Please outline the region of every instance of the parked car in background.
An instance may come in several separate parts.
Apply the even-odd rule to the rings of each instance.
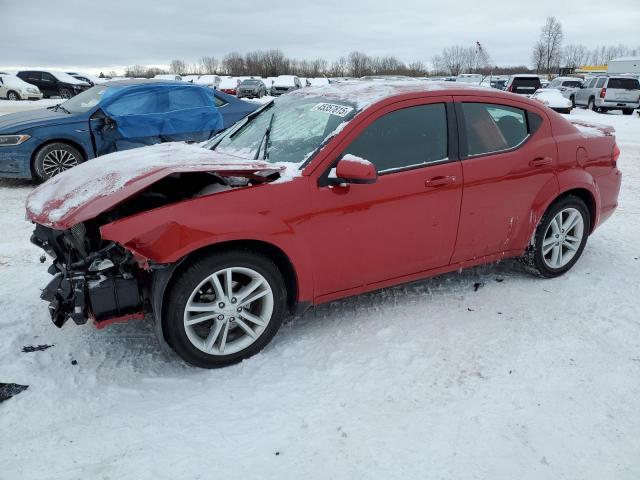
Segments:
[[[158,74],[153,77],[153,78],[159,80],[167,80],[178,81],[182,81],[182,77],[180,75],[174,74]]]
[[[478,74],[459,74],[456,78],[456,82],[460,82],[465,83],[476,85],[480,85],[484,78],[484,75]]]
[[[233,95],[227,94],[218,90],[214,91],[214,99],[215,103],[223,117],[223,130],[228,128],[254,111],[259,108],[259,104],[239,99]]]
[[[513,93],[524,95],[532,95],[537,89],[541,88],[541,83],[539,75],[529,74],[516,74],[510,76],[506,84],[506,91]]]
[[[637,78],[622,76],[601,76],[594,77],[584,82],[580,89],[575,92],[575,105],[584,107],[602,113],[612,110],[620,110],[626,115],[631,115],[635,109],[639,108],[640,104],[640,84]]]
[[[246,79],[239,84],[237,88],[237,98],[261,98],[267,94],[266,86],[261,79]]]
[[[219,89],[221,81],[221,77],[217,75],[209,74],[204,74],[206,75],[201,75],[195,80],[192,82],[200,85],[204,85],[215,90]]]
[[[185,82],[191,83],[195,83],[196,81],[200,76],[201,75],[183,75],[182,77],[181,75],[181,80]]]
[[[272,96],[278,96],[303,87],[300,80],[297,76],[291,75],[279,75],[273,82],[270,92]]]
[[[17,76],[26,82],[36,86],[42,93],[45,98],[54,97],[58,96],[64,99],[68,99],[90,88],[89,84],[79,80],[64,72],[37,70],[24,70],[17,72]]]
[[[540,81],[542,89],[543,88],[547,88],[550,83],[551,82],[547,79],[542,79],[541,77]]]
[[[5,74],[0,74],[0,98],[4,98],[8,100],[40,100],[43,96],[37,86],[25,82],[17,76]]]
[[[318,77],[314,78],[310,78],[309,80],[311,84],[311,86],[325,86],[330,84],[331,82],[329,78],[323,77]]]
[[[573,107],[571,100],[563,96],[561,92],[556,89],[550,88],[540,88],[530,97],[540,102],[559,113],[569,114]]]
[[[78,80],[82,81],[92,86],[105,82],[107,80],[89,74],[76,72],[65,72]]]
[[[556,89],[561,92],[564,97],[569,99],[572,103],[572,106],[575,106],[575,92],[579,89],[583,82],[582,78],[574,77],[557,77],[549,84],[548,88]]]
[[[45,109],[33,110],[0,116],[0,177],[32,178],[40,182],[92,158],[109,153],[163,142],[178,141],[202,142],[225,128],[221,112],[230,104],[225,100],[216,100],[214,91],[206,87],[180,82],[144,80],[125,80],[97,85],[58,105]],[[237,120],[239,116],[229,108],[229,112]]]
[[[235,77],[222,77],[218,89],[222,92],[231,95],[236,95],[238,86],[241,81]]]
[[[611,127],[573,124],[537,102],[490,89],[415,81],[399,83],[354,82],[297,91],[271,101],[232,130],[203,145],[166,144],[115,154],[64,173],[32,191],[27,201],[27,217],[37,225],[31,240],[55,259],[49,271],[55,275],[42,294],[54,324],[95,322],[99,327],[153,313],[158,337],[188,363],[209,368],[229,365],[256,354],[273,338],[286,316],[325,302],[468,267],[518,257],[538,276],[557,277],[571,269],[581,256],[590,234],[612,215],[617,206],[621,175],[617,167],[619,152]]]
[[[493,88],[500,90],[504,90],[506,89],[507,79],[496,79],[490,81],[490,86]]]

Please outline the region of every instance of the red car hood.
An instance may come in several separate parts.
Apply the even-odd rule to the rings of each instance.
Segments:
[[[284,167],[260,161],[253,161],[205,149],[198,146],[181,143],[165,143],[153,146],[110,154],[88,161],[49,180],[34,190],[28,197],[26,202],[27,218],[37,223],[56,229],[67,229],[77,224],[90,219],[108,210],[161,179],[173,173],[182,172],[215,172],[227,175],[236,174],[253,174],[263,176],[282,171]]]

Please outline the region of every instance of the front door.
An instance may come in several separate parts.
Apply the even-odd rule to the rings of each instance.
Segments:
[[[500,104],[487,102],[486,98],[469,96],[456,98],[457,116],[460,122],[462,165],[464,186],[459,228],[453,262],[466,261],[493,254],[523,250],[528,243],[532,224],[536,225],[540,220],[531,216],[538,201],[557,194],[557,182],[554,172],[557,160],[557,148],[551,133],[549,121],[543,111],[528,107],[528,112],[518,101],[500,100]]]
[[[450,96],[405,102],[389,107],[364,120],[356,129],[357,135],[340,153],[333,163],[327,165],[317,184],[313,184],[311,194],[316,214],[305,222],[309,229],[307,242],[314,253],[314,281],[316,297],[417,273],[448,264],[454,248],[462,190],[461,164],[456,158],[450,158],[446,103],[450,101]],[[375,184],[339,186],[327,184],[326,175],[329,168],[345,154],[351,154],[369,161],[376,166],[379,176]]]

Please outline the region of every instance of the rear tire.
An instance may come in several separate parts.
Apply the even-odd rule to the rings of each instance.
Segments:
[[[32,172],[33,178],[36,183],[41,183],[56,175],[73,167],[84,161],[82,154],[75,148],[65,143],[52,143],[44,146],[37,150],[33,161]]]
[[[17,92],[13,91],[9,91],[8,93],[7,91],[7,100],[16,101],[21,100],[20,96]]]
[[[632,115],[634,110],[632,109],[623,109],[623,115]]]
[[[595,102],[596,101],[592,98],[591,97],[588,101],[588,104],[587,109],[589,110],[596,111]]]
[[[544,214],[535,232],[533,241],[522,259],[533,273],[546,278],[551,278],[559,276],[567,272],[579,259],[585,247],[591,227],[591,220],[588,208],[582,199],[571,195],[562,198],[553,203]]]
[[[575,96],[572,95],[570,98],[572,108],[575,108],[576,106],[575,100]]]
[[[287,292],[284,280],[278,268],[270,258],[251,250],[232,250],[210,255],[196,260],[177,273],[175,278],[167,288],[162,318],[163,333],[168,343],[178,355],[189,364],[203,368],[217,368],[235,364],[261,351],[273,338],[287,314]],[[214,277],[219,280],[216,288]]]

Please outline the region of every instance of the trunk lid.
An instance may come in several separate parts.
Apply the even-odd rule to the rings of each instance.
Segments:
[[[283,171],[284,167],[257,160],[249,160],[182,143],[165,143],[154,146],[114,153],[93,159],[54,177],[37,188],[27,198],[26,207],[28,219],[54,229],[66,229],[92,218],[112,208],[161,179],[174,173],[187,172],[208,172],[226,175],[253,175],[263,177]]]

